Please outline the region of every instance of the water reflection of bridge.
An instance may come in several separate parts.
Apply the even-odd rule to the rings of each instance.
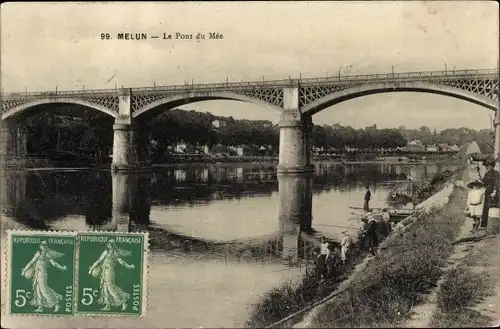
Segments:
[[[287,236],[292,235],[296,240],[298,232],[295,228],[295,224],[300,225],[303,208],[299,203],[303,201],[295,198],[305,192],[300,187],[302,183],[294,180],[287,183],[288,185],[280,188],[280,194],[283,205],[280,219],[282,236],[276,241],[244,242],[214,242],[178,234],[150,225],[151,193],[152,183],[162,186],[162,178],[168,182],[169,175],[156,175],[144,173],[111,173],[111,186],[103,176],[110,173],[102,172],[74,172],[69,175],[42,175],[15,170],[1,171],[2,186],[1,199],[2,214],[27,227],[47,229],[56,221],[70,215],[82,215],[89,227],[102,230],[121,231],[150,231],[152,235],[152,247],[175,250],[223,253],[232,253],[224,245],[236,246],[234,252],[242,253],[246,243],[249,247],[249,250],[267,248],[268,254],[283,248],[283,239],[287,245]],[[75,181],[89,181],[97,182],[75,189]],[[269,239],[275,241],[277,235]],[[112,192],[110,199],[109,188]],[[306,226],[311,227],[310,221]],[[81,176],[87,176],[84,180]]]
[[[250,168],[225,166],[203,167],[180,167],[161,172],[145,173],[119,173],[83,171],[69,173],[7,170],[1,172],[1,205],[3,215],[31,228],[49,228],[60,219],[75,215],[85,219],[86,226],[102,230],[134,231],[147,229],[153,235],[152,247],[182,251],[191,250],[203,252],[221,252],[227,246],[233,246],[241,252],[247,245],[254,249],[264,248],[270,252],[277,251],[285,257],[297,258],[304,245],[301,236],[303,232],[310,232],[312,226],[312,194],[335,189],[344,189],[363,184],[369,179],[378,182],[404,178],[407,173],[411,173],[411,167],[371,165],[362,168],[358,166],[318,163],[315,175],[284,175],[278,176],[265,165]],[[279,214],[269,214],[269,217],[278,216],[277,235],[267,239],[256,239],[250,243],[242,242],[216,242],[175,233],[155,226],[150,220],[151,206],[156,203],[174,205],[207,202],[229,198],[239,198],[251,195],[270,195],[277,192],[279,196]]]

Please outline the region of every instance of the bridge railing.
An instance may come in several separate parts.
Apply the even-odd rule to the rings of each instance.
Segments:
[[[485,69],[463,70],[432,71],[410,72],[376,74],[343,76],[320,78],[304,78],[300,80],[300,84],[309,84],[331,82],[345,82],[368,81],[385,81],[406,80],[410,80],[430,78],[448,78],[452,77],[457,78],[461,78],[482,77],[488,75],[499,75],[499,68],[495,69]]]
[[[290,87],[300,85],[307,85],[331,83],[347,83],[373,81],[397,81],[433,78],[462,78],[481,77],[499,74],[499,68],[493,69],[453,70],[392,73],[361,75],[341,75],[326,77],[272,80],[268,80],[244,82],[232,82],[201,84],[187,84],[163,86],[128,88],[77,90],[38,92],[25,92],[1,93],[1,97],[10,97],[15,98],[49,96],[50,97],[62,97],[66,95],[106,95],[115,94],[124,89],[129,89],[133,92],[147,92],[174,91],[189,92],[193,90],[204,91],[242,89],[271,87],[269,88],[286,87]]]

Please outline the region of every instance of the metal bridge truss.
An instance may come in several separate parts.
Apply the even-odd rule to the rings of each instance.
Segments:
[[[299,104],[301,108],[330,94],[364,85],[387,83],[410,82],[420,82],[432,85],[443,85],[478,94],[497,101],[499,100],[499,73],[498,69],[478,70],[432,71],[380,74],[294,79],[229,83],[193,84],[148,87],[144,88],[130,88],[132,99],[132,112],[137,111],[155,102],[168,98],[174,98],[221,99],[226,98],[231,100],[231,95],[244,96],[282,108],[284,100],[284,88],[299,88]],[[36,105],[37,101],[58,102],[70,102],[74,100],[103,107],[118,114],[119,104],[119,89],[103,89],[99,90],[76,90],[68,91],[11,93],[1,94],[1,114],[29,103]]]

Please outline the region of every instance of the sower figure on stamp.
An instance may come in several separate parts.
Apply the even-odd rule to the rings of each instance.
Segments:
[[[485,184],[485,195],[484,200],[483,211],[481,220],[480,227],[484,228],[488,227],[487,226],[489,211],[490,207],[499,207],[499,203],[500,199],[499,195],[500,193],[500,173],[494,169],[495,163],[494,159],[486,159],[483,163],[487,170],[481,181]]]
[[[100,278],[100,286],[98,303],[105,306],[101,310],[110,310],[111,306],[121,306],[123,312],[127,307],[127,302],[130,298],[130,295],[115,285],[115,267],[117,262],[124,267],[128,269],[134,269],[136,265],[126,263],[121,257],[130,256],[132,252],[116,247],[114,240],[112,239],[107,242],[107,249],[102,253],[100,257],[89,269],[89,274],[97,278]]]
[[[64,254],[51,249],[47,245],[47,241],[42,241],[39,247],[40,249],[35,254],[29,263],[22,270],[21,275],[32,280],[33,297],[29,304],[37,307],[36,312],[42,312],[44,308],[54,308],[54,312],[58,312],[60,306],[59,304],[62,299],[62,296],[49,287],[47,281],[47,272],[49,265],[51,265],[61,270],[65,270],[68,268],[59,264],[54,260],[58,258],[64,255]]]

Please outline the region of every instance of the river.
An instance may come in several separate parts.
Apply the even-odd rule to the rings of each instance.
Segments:
[[[323,162],[316,164],[314,176],[305,183],[284,179],[278,180],[273,164],[218,164],[180,165],[158,168],[149,174],[116,176],[109,171],[98,171],[67,169],[38,169],[2,171],[2,228],[36,228],[62,230],[107,229],[124,225],[130,230],[145,229],[150,230],[151,248],[149,281],[148,316],[140,320],[114,319],[106,322],[105,327],[131,326],[140,327],[228,327],[241,326],[248,316],[248,308],[259,296],[285,280],[297,278],[303,271],[303,267],[289,269],[284,262],[244,255],[235,257],[227,247],[234,243],[252,243],[260,248],[266,248],[267,241],[280,238],[284,249],[288,224],[283,224],[283,213],[307,217],[308,225],[321,234],[333,239],[338,239],[343,229],[357,230],[358,224],[353,218],[351,206],[362,207],[366,183],[372,192],[371,207],[385,207],[388,193],[395,184],[410,174],[419,180],[455,166],[439,165],[339,164]],[[41,318],[39,327],[76,326],[81,319],[57,319],[55,324]],[[305,185],[312,189],[312,200],[303,200],[302,192]],[[85,319],[85,325],[92,327],[103,326],[99,319]],[[29,325],[29,320],[17,316],[12,323]],[[300,206],[312,201],[312,214]],[[226,254],[210,249],[213,245],[223,246]],[[205,246],[202,252],[195,248],[200,245]]]

